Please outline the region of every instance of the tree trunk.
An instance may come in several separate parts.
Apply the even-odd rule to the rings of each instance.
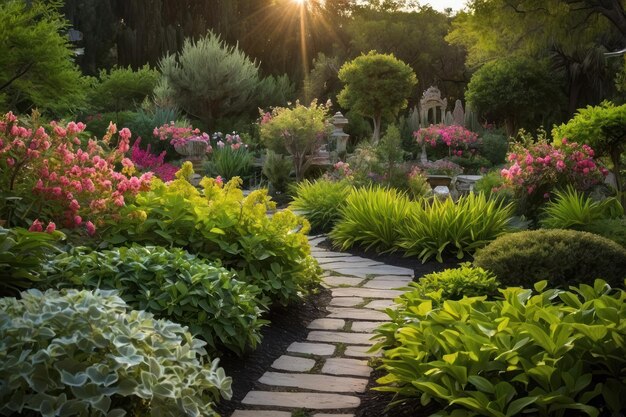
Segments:
[[[617,28],[624,38],[626,38],[626,13],[622,4],[621,0],[599,0],[598,2],[600,7],[599,12],[603,15]]]
[[[378,144],[380,137],[381,121],[382,117],[381,115],[377,115],[373,117],[372,118],[374,126],[374,127],[372,139],[373,144]]]
[[[510,116],[505,118],[505,126],[507,135],[510,137],[514,136],[516,132],[515,131],[516,127],[515,125],[515,121],[513,116]]]

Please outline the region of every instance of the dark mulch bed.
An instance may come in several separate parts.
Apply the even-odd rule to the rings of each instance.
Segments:
[[[284,353],[291,343],[305,341],[308,333],[307,326],[312,320],[325,317],[328,313],[325,308],[329,304],[331,297],[330,291],[320,287],[318,293],[308,297],[304,303],[286,308],[275,308],[266,317],[271,323],[262,330],[263,337],[262,344],[254,351],[242,358],[234,356],[226,356],[222,358],[221,365],[229,376],[233,377],[233,398],[229,401],[222,401],[217,407],[217,411],[223,416],[230,416],[235,409],[242,408],[241,401],[248,392],[255,388],[255,383],[270,367],[273,362]],[[408,401],[388,411],[386,407],[393,398],[393,394],[371,390],[377,378],[384,374],[380,371],[375,371],[372,375],[366,392],[357,395],[361,398],[361,404],[356,413],[357,417],[418,417],[431,415],[435,410],[422,407],[419,403],[419,399]],[[365,252],[357,247],[344,252],[382,262],[391,265],[413,269],[417,278],[429,273],[456,267],[460,260],[453,258],[444,258],[444,264],[432,260],[423,265],[417,258],[406,258],[398,254],[377,255],[373,252]],[[327,240],[317,246],[333,250],[331,242]]]

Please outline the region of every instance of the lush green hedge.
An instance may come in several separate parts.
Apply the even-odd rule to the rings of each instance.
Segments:
[[[399,300],[401,306],[399,312],[391,312],[392,322],[381,326],[376,332],[381,340],[378,347],[386,347],[382,367],[388,374],[378,380],[380,390],[398,393],[398,402],[407,397],[420,398],[422,404],[436,403],[443,410],[433,415],[451,417],[539,415],[548,417],[573,416],[616,416],[626,408],[626,340],[626,291],[611,288],[600,279],[592,286],[582,285],[569,291],[552,289],[544,291],[545,281],[537,284],[537,292],[520,288],[501,289],[503,300],[486,301],[484,297],[465,298],[459,301],[450,300],[438,303],[415,292],[407,294]]]
[[[597,278],[602,278],[614,286],[623,286],[626,275],[626,249],[612,241],[597,235],[579,231],[554,229],[519,232],[502,236],[483,249],[477,252],[475,256],[474,265],[493,272],[504,285],[518,285],[530,287],[539,280],[549,280],[551,285],[565,287],[581,283],[591,283]]]
[[[286,209],[267,216],[276,207],[268,196],[266,190],[257,190],[245,197],[240,188],[241,180],[236,178],[225,184],[210,178],[203,178],[200,191],[186,180],[193,173],[191,164],[187,163],[177,174],[177,179],[166,184],[154,179],[151,191],[141,193],[135,198],[135,203],[122,208],[118,219],[103,227],[103,240],[110,245],[124,245],[132,242],[170,247],[181,247],[194,254],[210,260],[219,260],[225,267],[234,269],[239,279],[261,288],[263,296],[277,303],[286,304],[297,300],[319,281],[319,267],[311,256],[307,235],[309,223]]]
[[[493,274],[481,268],[472,267],[470,262],[462,263],[459,268],[452,268],[439,272],[427,274],[423,276],[417,282],[409,284],[422,296],[428,294],[435,293],[444,300],[451,299],[457,300],[465,296],[470,297],[475,296],[496,295],[499,283]]]
[[[231,393],[231,380],[218,365],[217,360],[205,363],[206,355],[202,341],[196,339],[180,325],[164,320],[155,320],[152,315],[143,311],[131,311],[121,299],[109,291],[49,291],[42,293],[36,290],[22,293],[22,300],[0,297],[0,415],[21,415],[119,417],[127,414],[137,416],[217,416],[212,407],[221,395],[229,400]]]
[[[263,309],[256,297],[260,292],[258,288],[237,280],[234,274],[221,267],[179,249],[168,250],[158,247],[132,246],[92,253],[84,248],[73,249],[70,253],[58,256],[46,264],[46,285],[110,290],[115,289],[133,309],[149,311],[159,318],[165,318],[189,327],[190,331],[206,341],[212,354],[225,347],[241,355],[249,347],[255,348],[261,338],[260,329],[264,322],[258,319]]]

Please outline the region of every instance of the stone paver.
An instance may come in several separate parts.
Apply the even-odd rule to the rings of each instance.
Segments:
[[[308,336],[308,340],[323,342],[342,343],[358,345],[371,345],[374,343],[369,340],[373,335],[365,333],[330,332],[328,331],[311,331]]]
[[[369,377],[372,370],[367,364],[366,360],[351,359],[343,358],[328,358],[322,368],[322,373],[336,375],[347,375],[365,377]]]
[[[332,287],[336,287],[346,285],[353,286],[357,286],[365,280],[362,278],[349,277],[339,276],[329,276],[323,278],[323,282]]]
[[[334,262],[322,264],[319,265],[325,270],[331,270],[351,268],[360,269],[366,267],[371,267],[380,266],[385,265],[377,262],[364,260],[360,261],[348,260],[350,258],[337,258],[340,260]]]
[[[333,355],[336,346],[322,343],[307,343],[293,342],[287,349],[288,352],[297,353],[308,354],[320,356],[329,356]]]
[[[311,370],[315,365],[316,361],[312,359],[284,355],[273,361],[272,368],[279,370],[289,371],[296,372],[307,372]]]
[[[403,294],[403,291],[391,290],[383,290],[367,288],[350,287],[348,288],[336,288],[332,289],[332,296],[335,297],[342,297],[340,296],[353,297],[375,298],[382,299],[393,299]]]
[[[367,352],[371,348],[367,346],[347,346],[346,350],[344,355],[348,357],[367,358],[375,356],[380,356],[380,352]]]
[[[271,410],[272,411],[252,410],[236,410],[230,417],[292,417],[292,412],[277,411]]]
[[[345,275],[350,275],[362,277],[366,277],[368,275],[392,275],[413,276],[413,270],[406,268],[404,268],[386,265],[379,265],[381,266],[361,267],[354,268],[346,267],[340,267],[333,269],[336,272]]]
[[[380,311],[370,309],[348,308],[329,307],[328,309],[330,312],[329,318],[337,318],[357,320],[374,321],[388,321],[390,316]]]
[[[250,391],[242,401],[243,404],[250,405],[275,406],[289,408],[297,408],[314,409],[318,410],[327,409],[333,410],[338,409],[352,409],[360,406],[360,399],[355,396],[335,394],[300,392],[279,392],[257,391]]]
[[[407,287],[412,280],[407,278],[408,279],[395,280],[375,278],[362,285],[364,288],[383,289],[389,290]]]
[[[382,324],[381,322],[358,321],[356,321],[352,323],[351,327],[351,331],[356,332],[369,333],[371,332]]]
[[[364,306],[364,308],[379,310],[384,310],[388,308],[392,307],[396,305],[393,300],[374,300]]]
[[[364,303],[364,299],[360,297],[336,297],[330,300],[330,306],[351,307]]]
[[[309,324],[307,328],[311,329],[320,330],[342,330],[346,324],[345,320],[339,319],[333,319],[324,318],[320,319],[316,319]]]
[[[368,383],[368,379],[358,378],[333,376],[314,374],[289,374],[273,372],[266,372],[259,380],[261,384],[284,387],[291,387],[310,390],[337,393],[353,393],[364,392]]]

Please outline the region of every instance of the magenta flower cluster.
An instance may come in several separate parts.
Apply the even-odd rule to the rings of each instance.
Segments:
[[[526,148],[518,144],[508,156],[508,160],[512,164],[507,168],[502,170],[501,175],[505,180],[505,184],[517,193],[531,195],[539,193],[546,199],[550,197],[550,192],[553,188],[569,184],[574,186],[579,190],[584,191],[602,182],[609,171],[598,165],[594,158],[595,152],[587,145],[582,145],[562,139],[562,146],[556,147],[543,141]]]
[[[131,149],[131,160],[136,168],[141,171],[147,172],[150,171],[162,180],[166,182],[173,180],[179,168],[171,164],[163,162],[167,151],[160,152],[162,153],[158,155],[151,153],[151,146],[149,143],[146,150],[140,149],[141,138],[138,138],[133,145]]]
[[[414,137],[419,145],[427,145],[432,147],[443,146],[448,147],[451,155],[462,156],[464,152],[474,145],[479,143],[479,139],[477,134],[461,126],[451,125],[453,126],[437,125],[432,125],[426,128],[422,128],[413,133]]]

